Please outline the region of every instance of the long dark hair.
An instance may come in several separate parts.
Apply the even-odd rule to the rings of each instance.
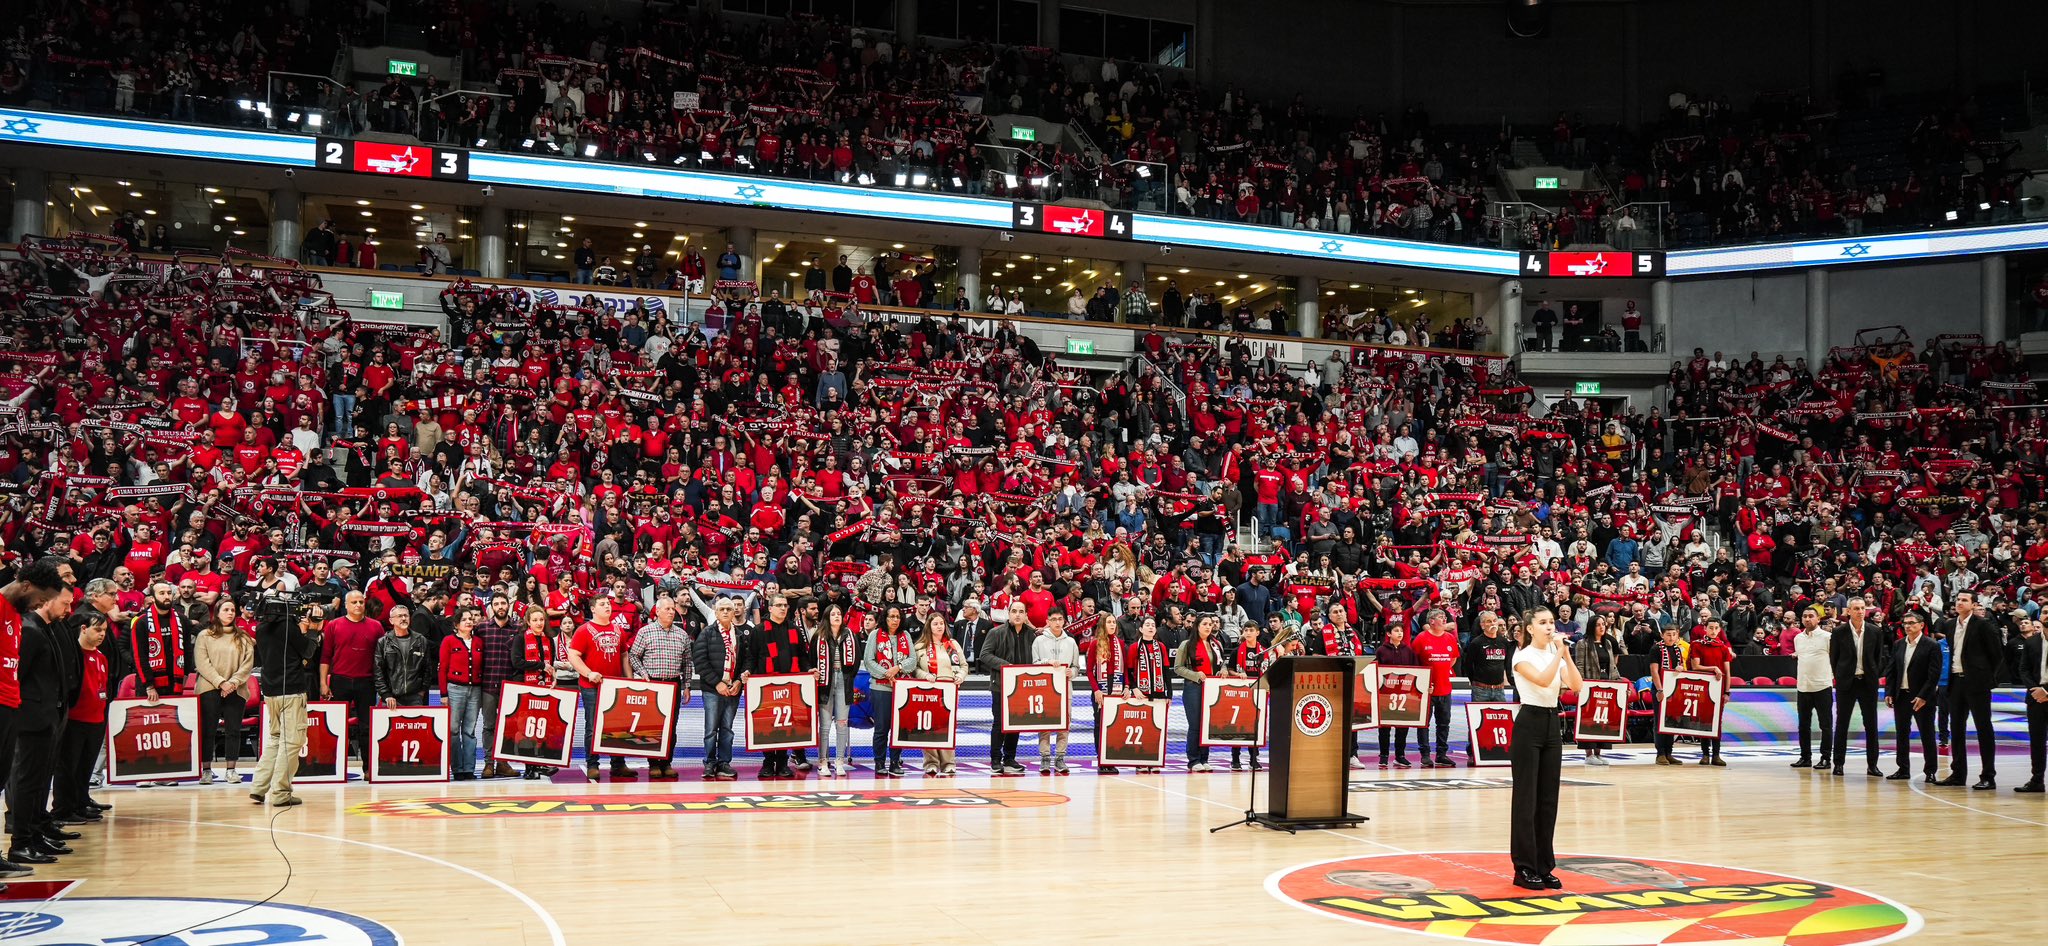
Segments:
[[[1535,617],[1539,614],[1551,616],[1554,629],[1556,617],[1554,612],[1549,607],[1537,607],[1524,612],[1522,625],[1518,628],[1517,639],[1518,645],[1522,647],[1530,646],[1533,636],[1532,630]]]

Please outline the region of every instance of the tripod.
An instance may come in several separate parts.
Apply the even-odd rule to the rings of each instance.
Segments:
[[[1256,789],[1260,768],[1256,763],[1259,746],[1255,745],[1251,747],[1254,762],[1248,787],[1246,807],[1241,818],[1209,829],[1209,833],[1216,833],[1227,828],[1243,825],[1259,824],[1263,823],[1256,815]],[[1267,824],[1268,827],[1281,827],[1290,833],[1294,833],[1294,828]]]

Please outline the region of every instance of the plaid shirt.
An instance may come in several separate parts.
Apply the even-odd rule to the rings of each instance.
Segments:
[[[521,676],[515,668],[517,658],[522,651],[523,630],[519,628],[489,624],[478,627],[477,636],[482,645],[481,684],[494,692],[503,682],[520,680]]]
[[[677,680],[687,686],[691,675],[690,653],[691,639],[679,622],[664,630],[657,622],[651,622],[640,629],[628,653],[628,667],[638,677],[655,680]]]

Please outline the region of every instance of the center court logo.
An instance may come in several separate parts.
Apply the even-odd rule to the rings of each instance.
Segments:
[[[1369,925],[1479,943],[1540,943],[1546,946],[1590,946],[1625,943],[1730,943],[1752,941],[1780,946],[1854,946],[1889,942],[1917,933],[1924,919],[1905,905],[1857,890],[1775,873],[1659,859],[1589,855],[1560,855],[1556,872],[1565,889],[1537,892],[1514,887],[1506,853],[1453,852],[1371,856],[1315,863],[1282,870],[1267,878],[1267,888],[1274,896],[1311,911]]]
[[[458,799],[421,799],[372,802],[351,807],[352,813],[385,816],[443,818],[508,817],[554,817],[599,815],[694,814],[837,811],[890,811],[1035,808],[1064,804],[1070,799],[1060,794],[1021,790],[940,788],[897,791],[828,791],[746,794],[632,794]]]
[[[323,946],[400,946],[401,940],[391,929],[365,918],[323,909],[278,903],[254,904],[250,901],[197,898],[67,898],[36,904],[9,903],[0,912],[0,944],[93,944],[108,943],[216,944],[319,943]]]

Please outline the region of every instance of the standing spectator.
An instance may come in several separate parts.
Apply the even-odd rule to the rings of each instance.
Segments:
[[[83,823],[101,821],[104,807],[90,797],[89,788],[96,761],[105,741],[106,711],[112,692],[107,655],[101,650],[109,624],[104,614],[94,609],[80,610],[78,643],[81,655],[81,674],[79,692],[68,712],[60,744],[57,767],[53,782],[52,815],[59,822]],[[8,872],[0,867],[0,876]]]
[[[1448,740],[1450,729],[1452,681],[1460,654],[1460,645],[1444,610],[1433,609],[1427,613],[1423,630],[1414,637],[1413,651],[1430,670],[1431,698],[1430,714],[1433,719],[1436,738],[1435,756],[1431,755],[1428,729],[1418,730],[1417,743],[1423,767],[1455,767],[1448,751]]]
[[[1466,643],[1460,662],[1459,673],[1466,677],[1471,688],[1472,702],[1508,702],[1508,660],[1513,650],[1510,641],[1501,634],[1506,624],[1495,612],[1486,611],[1477,616],[1481,634]]]
[[[846,612],[837,603],[826,607],[821,628],[814,638],[818,679],[818,713],[820,760],[823,776],[841,776],[850,774],[851,762],[850,733],[850,708],[857,692],[855,680],[860,670],[861,639],[859,633],[847,625]]]
[[[1183,680],[1182,691],[1183,710],[1188,724],[1187,752],[1189,772],[1210,772],[1208,747],[1202,744],[1199,735],[1202,729],[1203,697],[1203,681],[1209,677],[1225,671],[1228,666],[1222,645],[1216,634],[1220,622],[1214,615],[1203,615],[1197,622],[1195,636],[1183,642],[1176,653],[1174,671]]]
[[[904,615],[900,608],[891,605],[877,622],[871,611],[867,616],[875,625],[867,639],[862,664],[870,679],[868,699],[874,724],[873,745],[874,765],[878,775],[902,777],[901,751],[891,744],[890,731],[893,718],[894,680],[911,671],[910,662],[914,648],[912,637],[903,627]]]
[[[814,656],[802,625],[792,614],[788,596],[778,594],[769,600],[766,619],[745,636],[743,647],[745,675],[784,676],[812,673],[815,669]],[[761,778],[797,778],[802,776],[792,766],[789,750],[768,750],[763,753]],[[807,773],[812,768],[801,750],[797,750],[795,766]]]
[[[438,657],[438,687],[445,705],[449,707],[452,733],[451,743],[453,778],[459,782],[476,778],[476,744],[486,659],[485,644],[475,635],[482,616],[475,608],[462,608],[457,615],[454,632],[442,640]],[[379,664],[384,664],[384,647],[380,645]],[[384,672],[380,669],[380,688],[384,681]],[[402,705],[425,705],[423,697],[420,702]],[[394,636],[398,628],[394,621]]]
[[[481,742],[488,756],[496,741],[498,708],[503,683],[524,681],[517,667],[523,651],[523,629],[511,619],[511,597],[506,594],[496,594],[490,599],[485,618],[476,631],[477,644],[481,652],[478,683]],[[509,778],[515,774],[509,763],[493,760],[486,762],[481,774],[485,778]],[[544,646],[550,639],[545,636],[545,612],[541,611],[543,634],[541,640]],[[445,675],[447,663],[444,657],[439,663]]]
[[[576,283],[588,285],[592,283],[598,262],[598,258],[591,239],[586,236],[573,252],[573,265]]]
[[[322,628],[322,648],[319,669],[321,694],[324,699],[344,701],[349,704],[349,717],[354,721],[349,728],[350,743],[363,759],[367,759],[367,731],[369,710],[375,695],[374,649],[385,630],[382,623],[367,616],[367,599],[361,591],[349,591],[344,598],[344,613],[328,621]]]
[[[1026,605],[1020,600],[1012,599],[1006,611],[1007,621],[991,630],[978,648],[976,665],[993,680],[999,680],[1001,666],[1034,663],[1033,654],[1038,631],[1027,620]],[[990,736],[991,773],[1000,776],[1024,775],[1026,769],[1018,762],[1017,755],[1020,734],[992,729]],[[1055,613],[1046,615],[1046,626],[1050,628]],[[1064,625],[1064,614],[1059,614],[1060,624]]]
[[[672,749],[680,736],[681,710],[690,693],[690,661],[691,639],[677,619],[677,608],[674,600],[665,594],[655,600],[652,619],[635,634],[627,655],[628,668],[633,678],[655,682],[676,684],[678,698],[672,726]],[[678,777],[671,757],[650,762],[650,779],[674,779]]]
[[[738,623],[739,601],[730,597],[721,597],[714,607],[715,623],[697,636],[692,646],[692,661],[698,684],[703,690],[705,701],[704,745],[705,755],[703,779],[708,780],[731,780],[738,776],[731,766],[733,723],[743,688],[739,662],[741,637],[746,628]]]
[[[77,834],[65,832],[51,820],[48,810],[59,736],[78,683],[66,654],[74,645],[57,631],[70,615],[74,599],[70,589],[62,589],[22,616],[18,661],[15,666],[19,702],[14,717],[13,761],[5,793],[11,840],[5,860],[17,865],[49,864],[74,851],[62,841]],[[29,567],[59,572],[51,559],[44,559]]]
[[[151,586],[149,600],[132,624],[129,635],[131,667],[137,678],[134,690],[137,695],[152,700],[182,695],[187,668],[187,644],[191,637],[176,606],[176,591],[169,583],[159,581]]]
[[[1414,648],[1405,643],[1405,627],[1390,624],[1375,654],[1375,661],[1378,665],[1392,667],[1415,667],[1424,665]],[[1406,756],[1408,728],[1381,726],[1379,730],[1378,768],[1385,769],[1389,767],[1388,747],[1392,740],[1395,753],[1392,764],[1400,768],[1408,768],[1413,765]],[[1423,755],[1426,766],[1431,764],[1425,750]]]
[[[1557,314],[1547,300],[1539,300],[1530,324],[1536,331],[1538,351],[1555,351],[1555,333],[1558,322]]]
[[[1800,755],[1790,767],[1828,770],[1834,755],[1833,694],[1834,677],[1830,661],[1831,633],[1822,627],[1822,613],[1819,607],[1808,607],[1801,614],[1801,625],[1793,640],[1793,653],[1796,659],[1796,686],[1799,721]],[[1812,726],[1817,716],[1820,733],[1821,751],[1816,764],[1810,752]]]
[[[241,751],[242,727],[255,660],[254,642],[239,625],[240,609],[231,597],[220,600],[205,631],[196,637],[194,651],[201,724],[202,785],[224,780],[214,767],[215,759],[226,759],[225,781],[238,784],[237,764]]]
[[[913,676],[917,680],[948,681],[957,685],[964,682],[967,674],[967,665],[957,642],[951,639],[947,622],[943,616],[933,613],[926,620],[923,633],[916,642],[911,664]],[[929,749],[924,751],[923,771],[927,775],[951,777],[956,774],[954,750]]]
[[[621,631],[614,622],[614,604],[611,598],[600,595],[589,602],[590,619],[576,629],[567,646],[568,662],[577,675],[583,708],[583,737],[585,750],[584,773],[593,782],[597,780],[599,766],[595,740],[601,682],[606,677],[624,677],[626,645]],[[610,761],[613,780],[632,778],[624,757],[613,756]]]
[[[1078,642],[1066,632],[1067,621],[1063,612],[1050,615],[1044,634],[1037,636],[1032,643],[1032,663],[1059,668],[1067,675],[1070,682],[1086,680]],[[1055,732],[1040,732],[1039,741],[1040,775],[1069,775],[1067,761],[1068,731],[1063,729]]]
[[[429,689],[433,686],[437,656],[434,643],[412,631],[412,614],[410,608],[400,605],[391,608],[386,615],[389,625],[388,632],[379,638],[373,650],[373,685],[378,703],[388,708],[427,705]]]
[[[1734,655],[1722,635],[1723,627],[1720,619],[1710,619],[1703,627],[1704,634],[1693,641],[1687,653],[1687,669],[1697,672],[1713,673],[1718,679],[1716,695],[1723,703],[1723,713],[1730,689],[1729,684],[1730,668]],[[1702,765],[1725,766],[1720,753],[1721,740],[1717,738],[1702,739]]]
[[[741,277],[742,258],[737,252],[734,244],[728,242],[723,253],[717,258],[717,265],[720,281],[738,281]]]
[[[1611,632],[1612,619],[1609,615],[1601,614],[1595,616],[1588,632],[1574,647],[1574,663],[1582,680],[1619,680],[1619,660],[1622,652],[1617,639]],[[1582,743],[1581,748],[1586,752],[1586,765],[1607,766],[1603,753],[1604,745],[1600,743]]]

